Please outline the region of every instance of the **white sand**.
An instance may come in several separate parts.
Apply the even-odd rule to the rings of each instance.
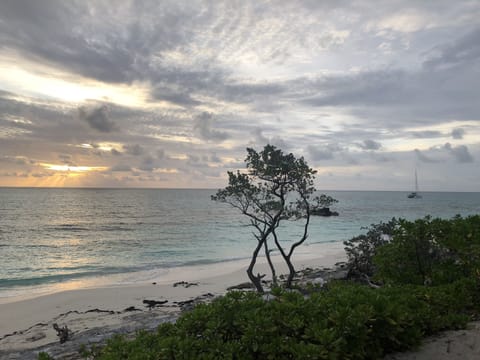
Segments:
[[[432,359],[439,360],[476,360],[480,359],[480,321],[469,323],[465,330],[447,331],[435,336],[426,339],[418,350],[388,355],[384,360],[428,360]]]
[[[58,342],[58,338],[52,326],[55,321],[61,326],[67,325],[74,332],[75,336],[89,329],[119,325],[132,319],[132,313],[122,312],[127,308],[133,306],[147,313],[146,307],[142,303],[143,299],[158,300],[168,300],[167,306],[176,301],[183,301],[208,293],[219,295],[226,292],[227,287],[248,281],[245,271],[250,260],[246,260],[191,267],[177,268],[151,279],[147,282],[136,285],[73,289],[30,298],[2,298],[0,305],[0,351],[17,351],[36,348],[54,342]],[[307,267],[333,267],[336,262],[346,260],[342,244],[319,244],[320,245],[305,246],[294,260],[297,270]],[[178,312],[178,307],[160,307],[148,313],[159,317],[166,316],[174,311]],[[270,274],[263,258],[261,258],[255,272]],[[179,281],[198,282],[196,286],[185,287],[181,286],[173,287],[174,283]],[[120,313],[84,312],[94,309],[106,310]],[[278,273],[286,273],[286,267],[280,267]],[[280,259],[276,258],[274,262],[279,263]]]

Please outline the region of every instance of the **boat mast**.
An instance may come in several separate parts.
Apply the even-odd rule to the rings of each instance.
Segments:
[[[418,183],[417,174],[417,170],[415,167],[415,191],[417,194],[419,190],[418,187]]]

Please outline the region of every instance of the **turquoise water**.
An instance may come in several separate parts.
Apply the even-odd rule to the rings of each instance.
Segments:
[[[205,264],[249,257],[255,243],[247,222],[235,210],[224,204],[215,203],[210,200],[213,190],[93,189],[28,189],[0,188],[0,293],[19,287],[25,288],[112,274],[131,273],[148,270],[198,264]],[[340,201],[334,208],[341,216],[328,218],[316,217],[312,219],[308,243],[339,242],[361,233],[364,226],[394,217],[413,219],[430,214],[436,217],[449,218],[457,214],[466,215],[480,213],[480,193],[423,193],[423,199],[408,199],[404,192],[327,192]],[[292,223],[287,223],[284,228],[286,235],[284,241],[289,242],[299,228]]]

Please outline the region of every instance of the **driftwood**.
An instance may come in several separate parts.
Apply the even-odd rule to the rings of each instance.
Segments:
[[[123,310],[123,312],[141,311],[143,310],[138,309],[134,306],[130,306]]]
[[[173,284],[173,287],[182,286],[186,288],[188,288],[192,286],[198,286],[198,281],[197,283],[193,283],[184,281],[179,281],[181,282],[177,282]]]
[[[227,288],[228,291],[233,290],[254,289],[254,285],[250,282],[245,282],[237,285],[231,286]]]
[[[55,323],[54,322],[53,327],[56,331],[59,338],[61,344],[65,343],[66,341],[70,339],[71,332],[66,325],[62,327],[59,327],[57,323]]]
[[[173,303],[179,306],[182,312],[189,311],[193,309],[197,304],[206,302],[210,299],[215,297],[215,295],[211,293],[206,293],[204,294],[196,297],[192,299],[181,301],[177,301]]]
[[[153,300],[143,300],[143,304],[145,304],[149,309],[150,310],[154,307],[158,305],[162,305],[168,302],[168,300],[163,300],[159,301]]]

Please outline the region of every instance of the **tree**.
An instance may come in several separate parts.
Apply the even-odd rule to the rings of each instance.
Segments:
[[[292,256],[296,248],[307,240],[311,211],[317,206],[312,203],[321,204],[317,198],[311,199],[315,191],[314,182],[314,176],[316,171],[309,167],[303,157],[297,158],[292,154],[285,154],[274,146],[266,145],[262,151],[258,152],[251,148],[247,148],[246,166],[247,172],[228,172],[229,185],[212,196],[212,200],[229,204],[248,217],[251,225],[254,229],[254,235],[257,241],[247,272],[249,278],[259,292],[264,292],[261,280],[265,275],[254,274],[254,269],[259,253],[263,249],[272,273],[272,280],[276,284],[276,271],[270,256],[270,247],[269,240],[273,239],[274,246],[278,249],[289,270],[286,286],[290,287],[295,274],[295,269],[292,262]],[[287,220],[303,220],[303,230],[297,239],[290,246],[288,250],[282,246],[278,232],[280,223]]]

